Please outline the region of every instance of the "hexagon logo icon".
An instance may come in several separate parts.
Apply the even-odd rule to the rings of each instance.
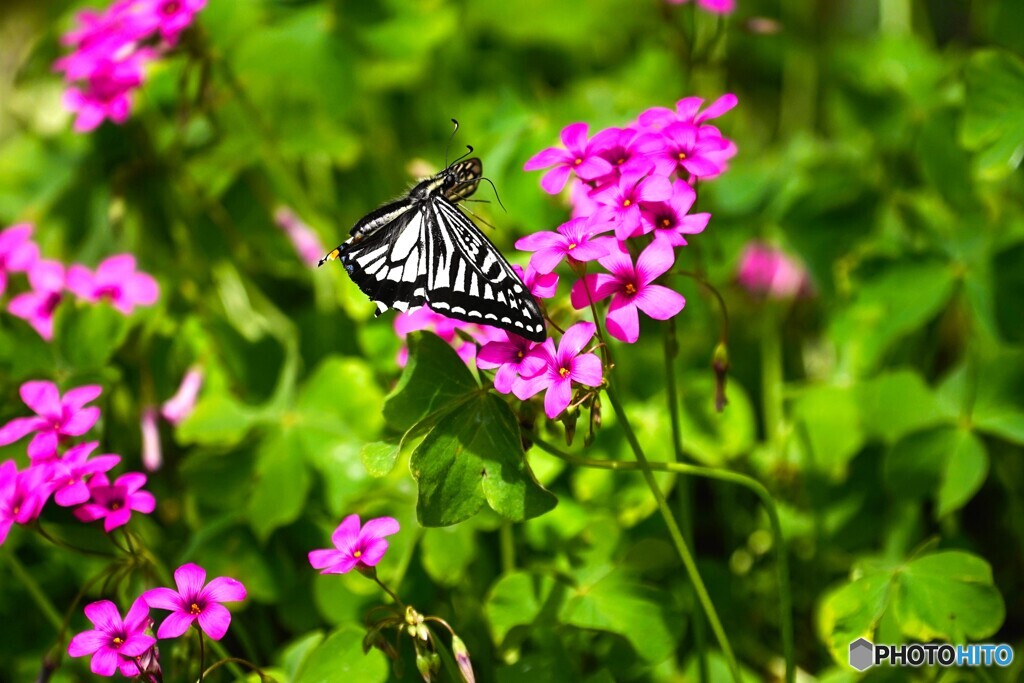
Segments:
[[[859,671],[864,671],[873,665],[873,644],[864,638],[860,638],[850,643],[849,650],[849,664],[855,669]]]

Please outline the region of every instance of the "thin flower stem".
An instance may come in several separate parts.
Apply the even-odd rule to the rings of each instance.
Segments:
[[[38,521],[31,528],[43,538],[56,546],[79,553],[90,556],[112,559],[117,556],[109,553],[82,548],[75,546],[53,536],[47,532]]]
[[[61,631],[63,626],[60,614],[53,604],[28,570],[18,561],[13,552],[2,553],[16,578],[22,583],[43,614],[56,630]]]
[[[675,317],[667,321],[664,339],[664,352],[665,360],[667,407],[669,412],[674,452],[676,462],[684,462],[681,431],[679,420],[679,403],[675,372],[675,361],[678,351]],[[688,478],[684,478],[676,484],[680,520],[685,538],[694,538],[694,531],[692,512],[693,508],[692,501],[693,490]],[[696,614],[693,623],[694,641],[697,652],[698,680],[702,683],[707,683],[709,676],[707,656],[707,637],[704,620]]]
[[[768,441],[776,451],[777,457],[782,457],[781,445],[784,428],[783,387],[783,367],[782,350],[776,310],[769,305],[763,320],[764,328],[761,338],[761,350],[762,390],[764,398],[763,416],[765,433]]]
[[[200,668],[199,679],[199,683],[203,683],[206,671],[205,670],[205,643],[202,629],[197,626],[197,630],[199,638]]]
[[[707,618],[730,669],[733,680],[737,683],[741,681],[738,663],[713,603],[700,575],[694,559],[683,537],[680,529],[654,476],[648,460],[630,424],[613,384],[609,383],[605,390],[621,426],[625,433],[644,478],[655,499],[676,548]]]
[[[374,582],[376,583],[393,599],[400,609],[404,610],[405,606],[399,597],[381,581],[377,575],[375,568],[371,577]]]
[[[779,586],[780,618],[787,683],[793,683],[795,676],[792,607],[788,564],[777,507],[771,493],[759,482],[751,477],[735,472],[685,463],[649,461],[647,465],[651,470],[664,471],[724,481],[748,488],[756,495],[766,510],[775,540],[777,568],[777,579]],[[640,462],[592,459],[565,452],[534,434],[530,434],[530,440],[548,454],[574,465],[598,469],[629,471],[642,469]]]
[[[226,665],[242,665],[247,667],[258,675],[261,681],[271,680],[262,669],[251,662],[240,658],[232,657],[226,657],[214,663],[210,667],[205,670],[204,674],[208,675],[220,667]]]

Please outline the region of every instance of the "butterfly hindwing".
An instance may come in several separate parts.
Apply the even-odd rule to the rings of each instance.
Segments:
[[[500,252],[454,203],[471,195],[479,185],[483,168],[478,158],[455,163],[437,175],[420,182],[404,197],[377,209],[356,223],[347,241],[328,254],[321,262],[339,258],[353,281],[377,306],[377,315],[390,308],[405,312],[426,304],[447,317],[501,328],[538,342],[546,338],[542,314],[535,300]]]

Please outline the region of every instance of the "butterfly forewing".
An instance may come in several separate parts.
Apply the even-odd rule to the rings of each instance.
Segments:
[[[377,305],[377,315],[389,308],[406,311],[426,304],[443,315],[460,320],[498,327],[535,341],[543,341],[546,337],[542,316],[536,301],[498,250],[454,203],[472,195],[480,181],[482,169],[479,159],[471,159],[454,164],[437,175],[420,182],[404,197],[372,212],[354,225],[349,239],[325,257],[324,261],[340,258],[351,278]]]

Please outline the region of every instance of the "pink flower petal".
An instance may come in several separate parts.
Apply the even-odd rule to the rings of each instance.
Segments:
[[[600,386],[603,377],[602,364],[600,358],[594,354],[583,354],[574,359],[572,371],[572,379],[577,382],[585,386],[596,387]]]
[[[666,320],[678,314],[685,305],[684,297],[671,289],[658,285],[648,285],[639,292],[633,299],[634,305],[655,320]]]
[[[115,604],[107,599],[87,604],[84,610],[85,615],[99,631],[110,631],[118,629],[122,626],[123,622],[119,612]]]
[[[183,611],[174,611],[169,614],[161,624],[157,632],[157,637],[160,639],[175,638],[185,633],[189,628],[195,619],[195,617]]]
[[[225,634],[230,624],[231,618],[230,612],[222,605],[215,603],[206,606],[201,612],[198,617],[200,628],[213,640],[220,640]]]
[[[245,599],[247,594],[245,587],[240,581],[230,577],[217,577],[211,581],[204,590],[204,595],[207,599],[219,602],[227,602],[240,601]]]
[[[158,587],[146,591],[140,596],[149,607],[162,610],[175,611],[181,609],[181,599],[178,593],[169,588],[163,587]]]
[[[95,652],[106,644],[108,636],[100,630],[88,630],[74,636],[69,643],[67,653],[72,657],[79,657],[91,654]]]
[[[639,323],[637,309],[635,305],[625,297],[614,297],[609,308],[606,319],[606,326],[610,335],[626,343],[634,343],[639,337]]]
[[[203,587],[206,577],[206,571],[201,567],[193,563],[186,563],[175,570],[174,575],[175,582],[178,589],[178,593],[186,600],[192,599],[199,594]]]
[[[545,174],[542,178],[541,183],[542,188],[549,194],[559,194],[564,188],[570,174],[570,168],[567,166],[556,166]]]
[[[588,133],[588,124],[584,122],[578,122],[566,126],[561,132],[560,138],[567,149],[574,154],[582,152],[586,148]]]
[[[27,451],[29,458],[34,461],[41,460],[47,460],[53,457],[57,453],[58,439],[57,434],[53,431],[37,432],[30,442]]]
[[[142,633],[129,633],[125,641],[118,650],[120,655],[124,657],[138,657],[142,655],[156,643],[156,638]]]
[[[566,378],[553,383],[551,387],[546,392],[544,401],[545,411],[548,418],[553,419],[562,413],[571,401],[572,396],[571,381]]]
[[[63,407],[70,409],[72,411],[77,411],[87,404],[99,397],[103,391],[101,385],[87,385],[71,389],[65,393],[61,401]]]
[[[107,647],[102,647],[93,655],[90,664],[90,670],[94,673],[101,676],[112,676],[118,668],[119,661],[119,657],[115,649]]]
[[[524,166],[524,171],[531,171],[549,167],[558,163],[569,161],[569,155],[566,151],[553,147],[542,150],[529,159]]]
[[[311,566],[315,569],[325,569],[337,563],[342,559],[344,555],[341,551],[333,549],[319,549],[308,552],[308,560]]]
[[[145,273],[136,273],[127,281],[123,289],[124,296],[129,299],[137,305],[146,306],[153,305],[159,299],[159,287],[155,279],[151,276]]]
[[[55,420],[59,419],[62,415],[62,408],[58,388],[53,382],[45,381],[30,381],[21,385],[19,392],[24,403],[40,416]]]
[[[89,431],[99,419],[101,412],[99,408],[95,407],[85,407],[73,415],[61,425],[61,433],[74,436],[79,436]]]
[[[0,428],[0,446],[16,442],[28,434],[39,429],[46,427],[47,423],[44,419],[36,417],[30,417],[28,418],[15,418]]]
[[[558,356],[577,356],[580,352],[593,337],[596,331],[596,326],[592,323],[584,321],[575,324],[567,330],[561,340],[558,347]]]
[[[636,271],[641,289],[668,270],[674,265],[675,257],[674,251],[668,243],[658,240],[654,240],[640,255],[637,260]]]
[[[123,507],[116,510],[108,511],[104,519],[104,529],[108,534],[116,528],[126,525],[130,520],[132,510],[128,507]]]
[[[75,264],[68,269],[66,281],[67,288],[78,297],[86,301],[93,302],[98,299],[96,292],[97,287],[94,276],[88,268],[79,264]]]
[[[359,539],[378,538],[382,538],[396,533],[400,530],[400,526],[397,520],[391,517],[381,517],[368,520],[359,534]]]
[[[376,538],[365,545],[358,560],[365,565],[372,567],[377,565],[383,557],[389,546],[388,541],[382,538]]]
[[[358,514],[353,514],[346,517],[335,530],[332,535],[332,541],[339,550],[351,550],[358,541],[360,528],[360,519]]]

